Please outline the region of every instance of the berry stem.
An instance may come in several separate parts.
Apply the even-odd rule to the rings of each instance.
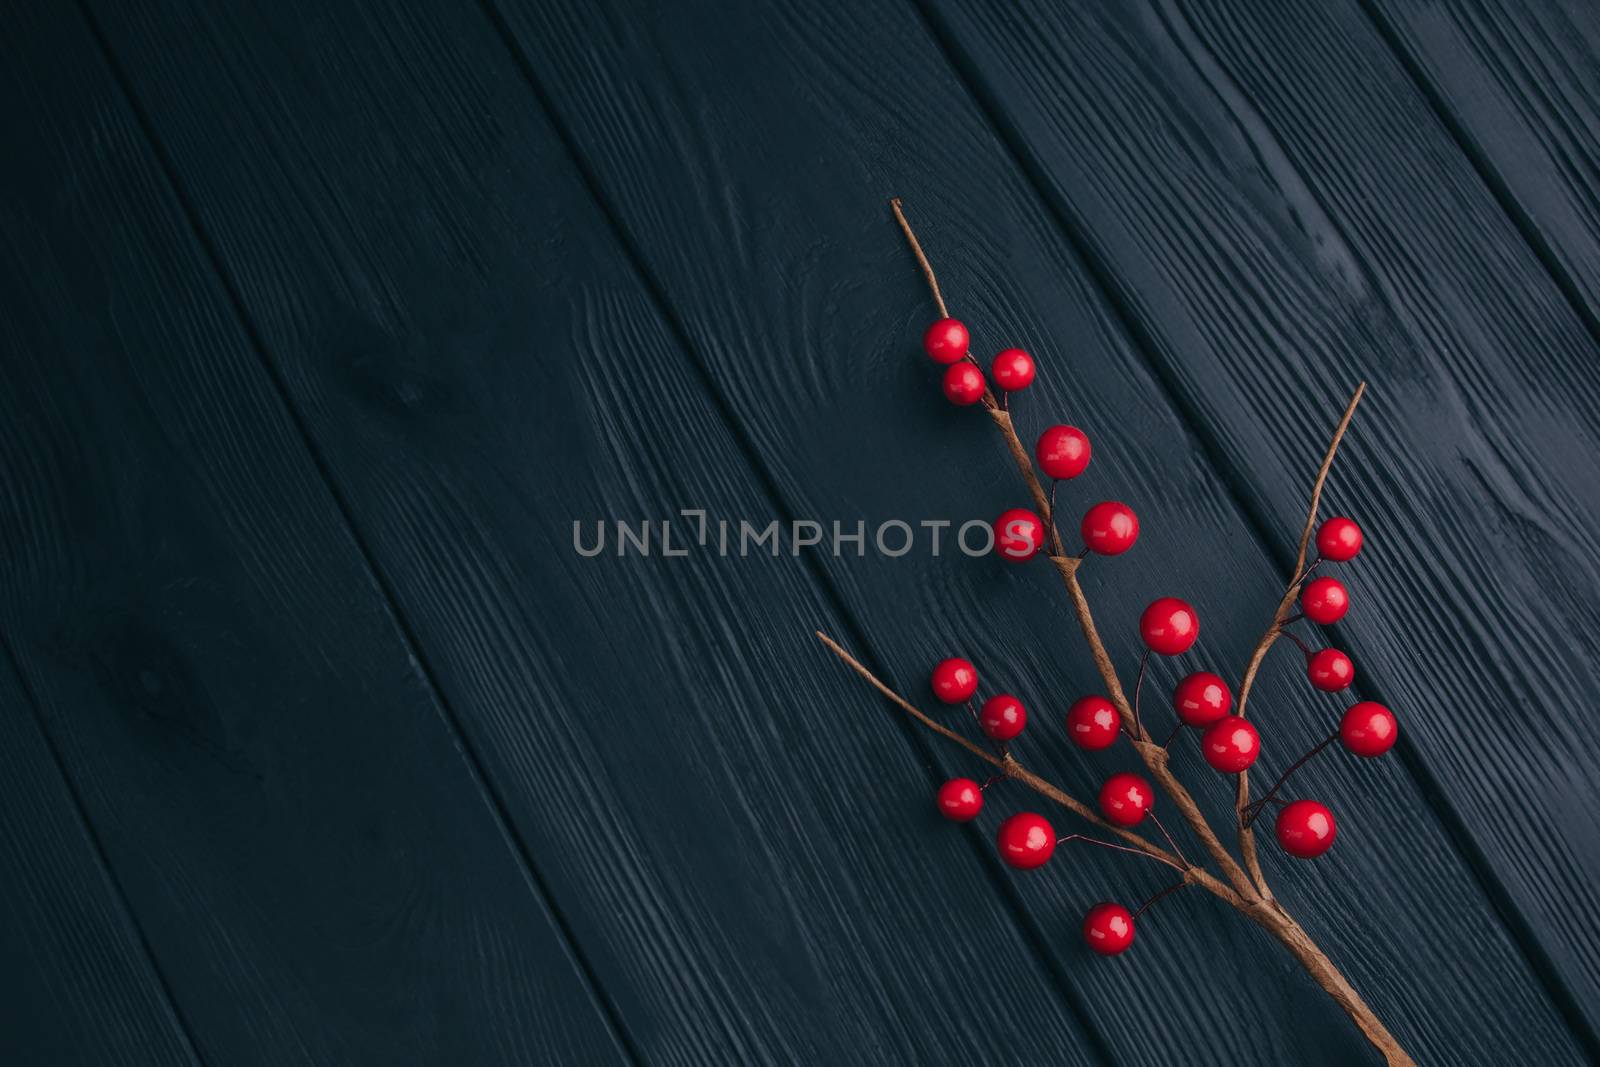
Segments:
[[[1142,849],[1121,845],[1095,838],[1086,835],[1074,833],[1058,838],[1058,844],[1064,844],[1071,841],[1080,841],[1098,846],[1143,856],[1157,860],[1175,868],[1182,873],[1186,873],[1190,869],[1187,865],[1158,854],[1149,852]],[[1188,884],[1186,878],[1184,884]]]
[[[1163,743],[1162,746],[1163,750],[1168,750],[1173,741],[1179,736],[1182,731],[1184,724],[1180,721],[1174,728]]]
[[[1136,919],[1157,902],[1187,885],[1187,881],[1179,881],[1156,893],[1145,901],[1132,913],[1132,917]]]
[[[1299,647],[1301,651],[1305,656],[1310,657],[1313,653],[1305,641],[1297,635],[1291,631],[1283,630],[1280,635],[1288,638]]]
[[[1249,812],[1243,820],[1243,826],[1248,829],[1268,801],[1272,800],[1280,789],[1294,773],[1333,742],[1339,738],[1340,732],[1337,729],[1294,762],[1261,797],[1249,806]]]
[[[1145,738],[1141,720],[1141,701],[1142,685],[1147,672],[1150,651],[1147,647],[1141,657],[1134,690],[1133,713],[1135,735],[1141,739]]]
[[[1156,826],[1166,841],[1170,850],[1181,859],[1186,867],[1190,865],[1172,836],[1153,810],[1148,812],[1149,817]]]

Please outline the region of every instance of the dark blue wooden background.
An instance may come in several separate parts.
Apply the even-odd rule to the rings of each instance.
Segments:
[[[1052,420],[1085,426],[1097,460],[1063,500],[1128,499],[1146,523],[1135,555],[1092,565],[1087,582],[1116,655],[1131,667],[1135,613],[1156,592],[1192,597],[1207,621],[1202,649],[1156,678],[1202,662],[1235,674],[1284,581],[1309,479],[1338,408],[1359,378],[1373,385],[1330,487],[1329,505],[1364,522],[1370,547],[1348,572],[1357,607],[1332,636],[1357,658],[1360,693],[1396,707],[1405,733],[1395,759],[1323,758],[1303,781],[1340,811],[1340,846],[1315,864],[1266,859],[1281,896],[1424,1063],[1582,1062],[1599,1049],[1600,465],[1600,14],[1588,3],[1182,0],[1118,3],[406,0],[15,0],[0,13],[0,545],[0,1059],[7,1064],[1362,1062],[1357,1032],[1279,948],[1211,898],[1181,893],[1152,912],[1127,958],[1090,959],[1074,932],[1086,903],[1146,896],[1165,880],[1134,858],[1066,849],[1044,872],[1017,877],[992,856],[993,825],[1026,798],[1001,792],[971,830],[940,824],[928,798],[941,775],[976,769],[905,724],[815,645],[813,629],[833,631],[919,700],[930,662],[960,648],[1036,707],[1023,755],[1081,790],[1129,757],[1071,751],[1057,725],[1068,700],[1098,683],[1049,574],[959,557],[578,558],[572,520],[666,518],[687,507],[734,519],[986,518],[1021,498],[988,420],[942,403],[916,341],[933,310],[885,204],[902,194],[980,351],[1021,343],[1043,366],[1018,412],[1026,438]],[[1340,702],[1314,696],[1280,650],[1257,693],[1273,768],[1325,732]],[[1220,813],[1230,792],[1189,746],[1174,765]]]

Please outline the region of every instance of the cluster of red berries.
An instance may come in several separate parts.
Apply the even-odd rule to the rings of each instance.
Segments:
[[[1251,767],[1260,755],[1261,739],[1253,723],[1232,713],[1233,695],[1227,682],[1215,673],[1195,670],[1177,683],[1172,703],[1181,725],[1201,731],[1200,746],[1205,761],[1220,773],[1239,774]],[[970,336],[964,324],[948,317],[933,324],[923,337],[930,358],[947,367],[942,388],[952,404],[971,405],[984,395],[987,380],[969,354]],[[1194,647],[1201,625],[1194,607],[1176,597],[1160,597],[1148,605],[1139,619],[1139,633],[1149,653],[1175,657]],[[1318,801],[1299,799],[1280,808],[1275,836],[1286,853],[1303,859],[1321,855],[1332,846],[1337,830],[1332,812]],[[1049,821],[1037,813],[1023,812],[1008,817],[999,828],[996,844],[1003,861],[1014,868],[1031,869],[1044,865],[1056,850],[1057,836]],[[1115,557],[1129,550],[1139,537],[1139,518],[1126,504],[1108,500],[1090,507],[1080,523],[1085,552]],[[1375,757],[1389,751],[1398,736],[1395,716],[1380,704],[1364,700],[1346,711],[1336,737],[1356,756]],[[1086,470],[1093,452],[1088,437],[1076,427],[1055,424],[1039,436],[1034,453],[1042,472],[1057,481],[1075,478]],[[1090,695],[1073,702],[1066,715],[1067,736],[1083,750],[1101,750],[1112,746],[1124,727],[1116,706],[1104,696]],[[1098,808],[1108,822],[1127,829],[1139,825],[1153,809],[1154,789],[1141,775],[1121,771],[1106,779],[1098,794]],[[1046,522],[1030,508],[1012,508],[994,521],[995,552],[1007,561],[1024,562],[1038,554],[1046,544]],[[1096,904],[1084,918],[1083,935],[1091,950],[1111,956],[1126,950],[1134,939],[1135,915],[1116,902]],[[1028,719],[1022,702],[1008,693],[988,698],[974,714],[982,733],[1003,745],[1020,736]],[[1339,580],[1324,575],[1306,584],[1299,599],[1303,617],[1324,626],[1341,620],[1349,609],[1349,593]],[[1316,689],[1335,693],[1351,686],[1355,671],[1349,656],[1334,647],[1313,650],[1303,644],[1309,681]],[[1325,521],[1316,532],[1317,559],[1310,566],[1352,560],[1362,548],[1362,532],[1354,521],[1341,517]],[[978,690],[978,673],[970,661],[954,657],[938,663],[931,680],[936,697],[949,705],[968,704]],[[969,822],[982,812],[985,786],[967,778],[953,778],[939,787],[938,810],[952,821]],[[1008,392],[1026,388],[1035,379],[1035,363],[1027,353],[1015,348],[1001,351],[990,368],[995,383]]]

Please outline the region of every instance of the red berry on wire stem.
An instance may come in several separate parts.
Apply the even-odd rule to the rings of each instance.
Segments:
[[[1331,848],[1337,835],[1337,826],[1332,812],[1325,806],[1315,800],[1297,800],[1285,806],[1278,814],[1275,829],[1277,839],[1281,847],[1292,856],[1308,859],[1320,856]]]
[[[1012,740],[1022,733],[1027,719],[1025,708],[1019,699],[1009,694],[1000,694],[990,698],[983,704],[979,718],[980,729],[991,739],[1003,742]]]
[[[1088,750],[1105,749],[1116,741],[1120,728],[1120,716],[1112,703],[1104,696],[1092,695],[1081,698],[1070,707],[1066,717],[1066,726],[1069,737],[1078,747]]]
[[[1035,377],[1036,369],[1032,357],[1024,350],[1017,348],[1010,348],[1002,351],[997,355],[991,365],[991,375],[998,386],[1008,392],[1022,390],[1031,384]]]
[[[944,394],[950,402],[959,406],[970,406],[982,397],[985,387],[985,381],[981,370],[969,362],[961,361],[951,365],[944,374],[942,386]]]
[[[1002,859],[1010,866],[1020,869],[1037,868],[1049,860],[1056,847],[1056,837],[1053,828],[1045,818],[1035,813],[1025,812],[1010,817],[999,827],[997,843]]]
[[[969,822],[978,816],[983,806],[983,794],[980,786],[973,780],[959,777],[946,781],[937,792],[937,805],[940,812],[946,819],[957,822]]]
[[[952,364],[965,358],[969,348],[970,338],[967,328],[958,319],[944,318],[933,323],[924,334],[923,345],[930,358],[941,364]]]
[[[978,675],[972,663],[964,658],[952,657],[939,662],[932,674],[932,687],[937,698],[947,704],[961,704],[970,699],[976,691],[978,683]]]
[[[1199,634],[1199,619],[1192,607],[1182,600],[1171,597],[1162,597],[1150,603],[1141,616],[1140,625],[1141,638],[1152,651],[1169,656],[1178,655],[1192,647]]]
[[[1310,655],[1307,660],[1307,672],[1312,685],[1321,691],[1334,692],[1345,689],[1353,683],[1354,673],[1353,663],[1345,653],[1335,648],[1325,648]]]
[[[1346,749],[1357,756],[1372,758],[1388,752],[1396,742],[1398,734],[1397,720],[1390,710],[1377,702],[1362,701],[1349,708],[1344,715],[1340,727],[1340,738]]]
[[[1345,562],[1355,557],[1363,546],[1363,535],[1361,529],[1353,520],[1343,516],[1327,519],[1319,528],[1316,537],[1317,551],[1322,558],[1337,562]]]
[[[1337,622],[1347,613],[1349,606],[1349,597],[1345,586],[1335,578],[1323,576],[1309,583],[1302,594],[1300,601],[1301,609],[1305,617],[1318,624],[1327,625]]]
[[[1088,550],[1102,555],[1113,556],[1122,554],[1132,547],[1139,535],[1139,522],[1133,510],[1124,503],[1113,501],[1104,501],[1093,506],[1085,513],[1081,525],[1081,534]]]
[[[1059,480],[1074,478],[1083,473],[1091,459],[1092,450],[1088,437],[1076,427],[1065,425],[1056,425],[1048,428],[1041,434],[1036,444],[1035,455],[1041,468],[1048,477]]]
[[[1212,672],[1198,671],[1187,676],[1179,682],[1174,691],[1174,708],[1181,721],[1187,725],[1199,728],[1209,726],[1229,713],[1233,700],[1230,688],[1222,678]]]
[[[1135,937],[1135,923],[1132,914],[1122,905],[1112,902],[1102,902],[1091,908],[1084,919],[1082,930],[1085,942],[1092,951],[1105,956],[1119,955],[1130,947]]]
[[[1110,822],[1121,827],[1132,827],[1140,824],[1154,803],[1154,792],[1149,782],[1137,774],[1123,772],[1112,775],[1104,782],[1099,793],[1098,802],[1101,813]]]
[[[1229,714],[1209,727],[1202,736],[1201,746],[1204,759],[1212,768],[1225,773],[1236,773],[1246,770],[1256,761],[1260,750],[1259,734],[1249,720]]]
[[[1043,522],[1037,514],[1027,508],[1012,508],[1002,513],[993,524],[995,551],[1001,558],[1011,562],[1024,562],[1034,557],[1044,545],[1045,531]]]

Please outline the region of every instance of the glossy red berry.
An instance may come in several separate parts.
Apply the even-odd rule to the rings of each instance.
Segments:
[[[1168,656],[1178,655],[1192,647],[1199,634],[1199,618],[1190,605],[1178,598],[1163,597],[1150,603],[1140,617],[1140,635],[1151,651]]]
[[[1225,773],[1239,773],[1250,767],[1258,757],[1260,749],[1259,733],[1249,721],[1238,716],[1228,715],[1213,724],[1202,736],[1202,754],[1207,763],[1215,769]]]
[[[1360,527],[1351,519],[1344,517],[1335,517],[1327,520],[1319,527],[1316,538],[1318,553],[1324,559],[1340,562],[1347,561],[1355,557],[1363,546],[1363,536]]]
[[[941,661],[935,668],[932,675],[932,687],[937,698],[946,704],[960,704],[970,699],[977,690],[978,677],[975,667],[965,658],[953,657]]]
[[[968,406],[978,401],[984,393],[985,381],[982,372],[970,362],[963,361],[952,364],[944,373],[942,386],[945,397],[952,403],[961,406]]]
[[[1131,827],[1139,824],[1153,805],[1154,793],[1149,782],[1137,774],[1124,772],[1115,774],[1107,779],[1100,790],[1098,800],[1100,811],[1109,822],[1125,827]]]
[[[981,788],[975,781],[965,778],[953,778],[942,784],[937,795],[937,805],[940,812],[946,819],[957,822],[969,822],[978,816],[983,806],[983,796]]]
[[[1275,828],[1277,840],[1282,848],[1292,856],[1308,859],[1322,855],[1332,846],[1337,835],[1336,823],[1332,812],[1321,803],[1311,800],[1298,800],[1285,806],[1278,814]]]
[[[1066,717],[1066,724],[1069,737],[1078,747],[1090,750],[1105,749],[1116,741],[1120,728],[1120,718],[1116,709],[1108,699],[1102,696],[1094,695],[1081,698],[1070,707]]]
[[[1042,816],[1028,811],[1010,817],[1000,826],[997,837],[997,844],[1003,860],[1012,867],[1022,869],[1036,868],[1048,861],[1056,848],[1056,835],[1050,823]]]
[[[1082,930],[1085,941],[1089,948],[1100,955],[1112,956],[1122,953],[1131,946],[1135,935],[1135,923],[1132,914],[1122,905],[1111,902],[1103,902],[1090,909],[1084,920]]]
[[[1056,425],[1048,428],[1040,436],[1036,445],[1035,454],[1041,469],[1051,479],[1072,479],[1083,473],[1090,461],[1092,450],[1088,437],[1076,427],[1065,425]]]
[[[979,718],[980,727],[987,736],[997,741],[1009,741],[1018,736],[1026,725],[1026,711],[1020,700],[1010,694],[1002,694],[992,697],[983,704]]]
[[[969,331],[960,321],[952,318],[944,318],[933,323],[924,334],[923,343],[928,356],[940,364],[952,364],[963,359],[968,352],[970,341]]]
[[[995,551],[1001,558],[1011,562],[1024,562],[1034,557],[1043,546],[1045,537],[1044,524],[1037,514],[1026,508],[1013,508],[1002,513],[993,524]]]
[[[1325,648],[1308,657],[1308,676],[1313,686],[1320,690],[1333,692],[1345,689],[1353,682],[1354,672],[1353,663],[1346,654],[1336,648]]]
[[[1110,556],[1122,554],[1132,547],[1139,535],[1139,522],[1133,510],[1125,504],[1113,501],[1106,501],[1094,505],[1085,513],[1081,526],[1081,534],[1088,549],[1098,554]]]
[[[999,387],[1007,391],[1016,391],[1024,389],[1033,382],[1036,371],[1034,361],[1028,353],[1018,348],[1010,348],[1002,351],[997,355],[991,365],[991,375]]]
[[[1398,726],[1396,718],[1388,708],[1374,701],[1362,701],[1348,709],[1342,719],[1340,729],[1340,738],[1345,747],[1354,755],[1371,758],[1382,755],[1391,749],[1397,740]]]
[[[1197,671],[1182,679],[1175,688],[1173,700],[1175,710],[1181,721],[1190,726],[1200,728],[1209,726],[1228,714],[1232,705],[1232,696],[1230,688],[1222,678],[1210,672]]]
[[[1306,618],[1314,622],[1325,625],[1337,622],[1347,613],[1349,606],[1348,592],[1342,583],[1331,577],[1320,577],[1309,583],[1301,596],[1301,609]]]

